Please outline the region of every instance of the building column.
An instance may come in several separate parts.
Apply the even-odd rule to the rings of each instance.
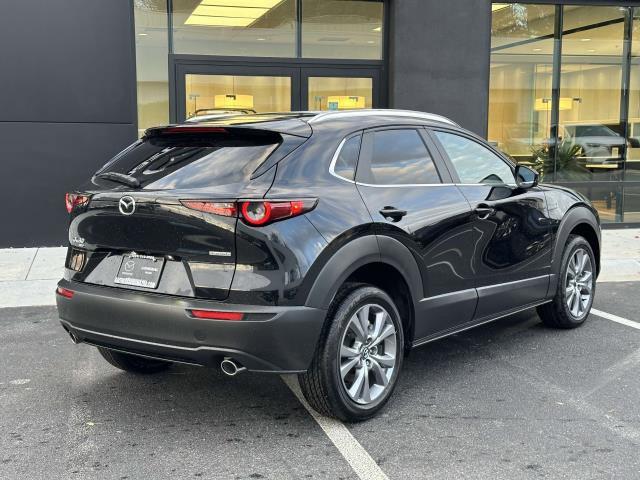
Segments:
[[[391,108],[419,110],[444,115],[482,136],[486,136],[488,108],[491,28],[491,0],[389,0],[389,104]]]

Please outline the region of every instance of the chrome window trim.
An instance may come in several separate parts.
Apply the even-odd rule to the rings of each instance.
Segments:
[[[337,149],[332,158],[329,168],[329,173],[337,178],[350,183],[357,183],[354,181],[346,178],[340,175],[335,172],[335,165],[343,147],[348,139],[352,138],[351,135],[344,138],[340,143]],[[355,178],[355,171],[354,176]]]
[[[362,182],[357,182],[343,177],[335,172],[335,165],[345,143],[355,135],[350,135],[342,139],[333,156],[329,168],[329,173],[333,176],[341,180],[352,184],[365,186],[369,187],[390,188],[419,187],[427,187],[458,186],[487,186],[491,187],[500,186],[517,187],[517,184],[497,184],[475,183],[446,183],[446,182],[427,184],[391,184],[387,185],[383,184],[370,184]]]
[[[456,184],[448,183],[426,184],[400,184],[396,185],[392,184],[391,185],[379,184],[371,184],[360,182],[356,182],[355,184],[370,187],[382,187],[386,188],[411,187],[433,187],[450,186]]]

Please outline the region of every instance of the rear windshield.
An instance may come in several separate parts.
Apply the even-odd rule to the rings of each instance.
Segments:
[[[225,185],[245,181],[277,148],[281,140],[280,135],[269,132],[250,135],[230,134],[175,134],[146,137],[121,152],[95,174],[111,172],[128,175],[138,180],[142,189],[192,189],[218,185]]]

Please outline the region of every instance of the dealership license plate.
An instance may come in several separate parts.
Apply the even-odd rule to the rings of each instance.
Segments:
[[[134,255],[124,255],[119,269],[113,283],[153,289],[157,287],[165,261],[163,258],[158,258],[150,256]]]

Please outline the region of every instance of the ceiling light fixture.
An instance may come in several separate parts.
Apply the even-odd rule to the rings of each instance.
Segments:
[[[247,18],[256,19],[263,15],[268,9],[264,8],[244,7],[217,6],[205,5],[200,5],[193,11],[192,15],[237,18]]]
[[[381,32],[382,28],[383,27],[379,26],[374,28],[373,27],[372,31],[379,32]]]
[[[281,0],[202,0],[200,5],[225,6],[240,7],[268,8],[266,9],[272,8],[283,1]]]
[[[587,42],[591,41],[591,38],[581,38],[580,41],[583,42]]]
[[[202,0],[195,8],[185,22],[185,25],[204,26],[231,27],[246,27],[252,24],[282,2],[282,0]]]

